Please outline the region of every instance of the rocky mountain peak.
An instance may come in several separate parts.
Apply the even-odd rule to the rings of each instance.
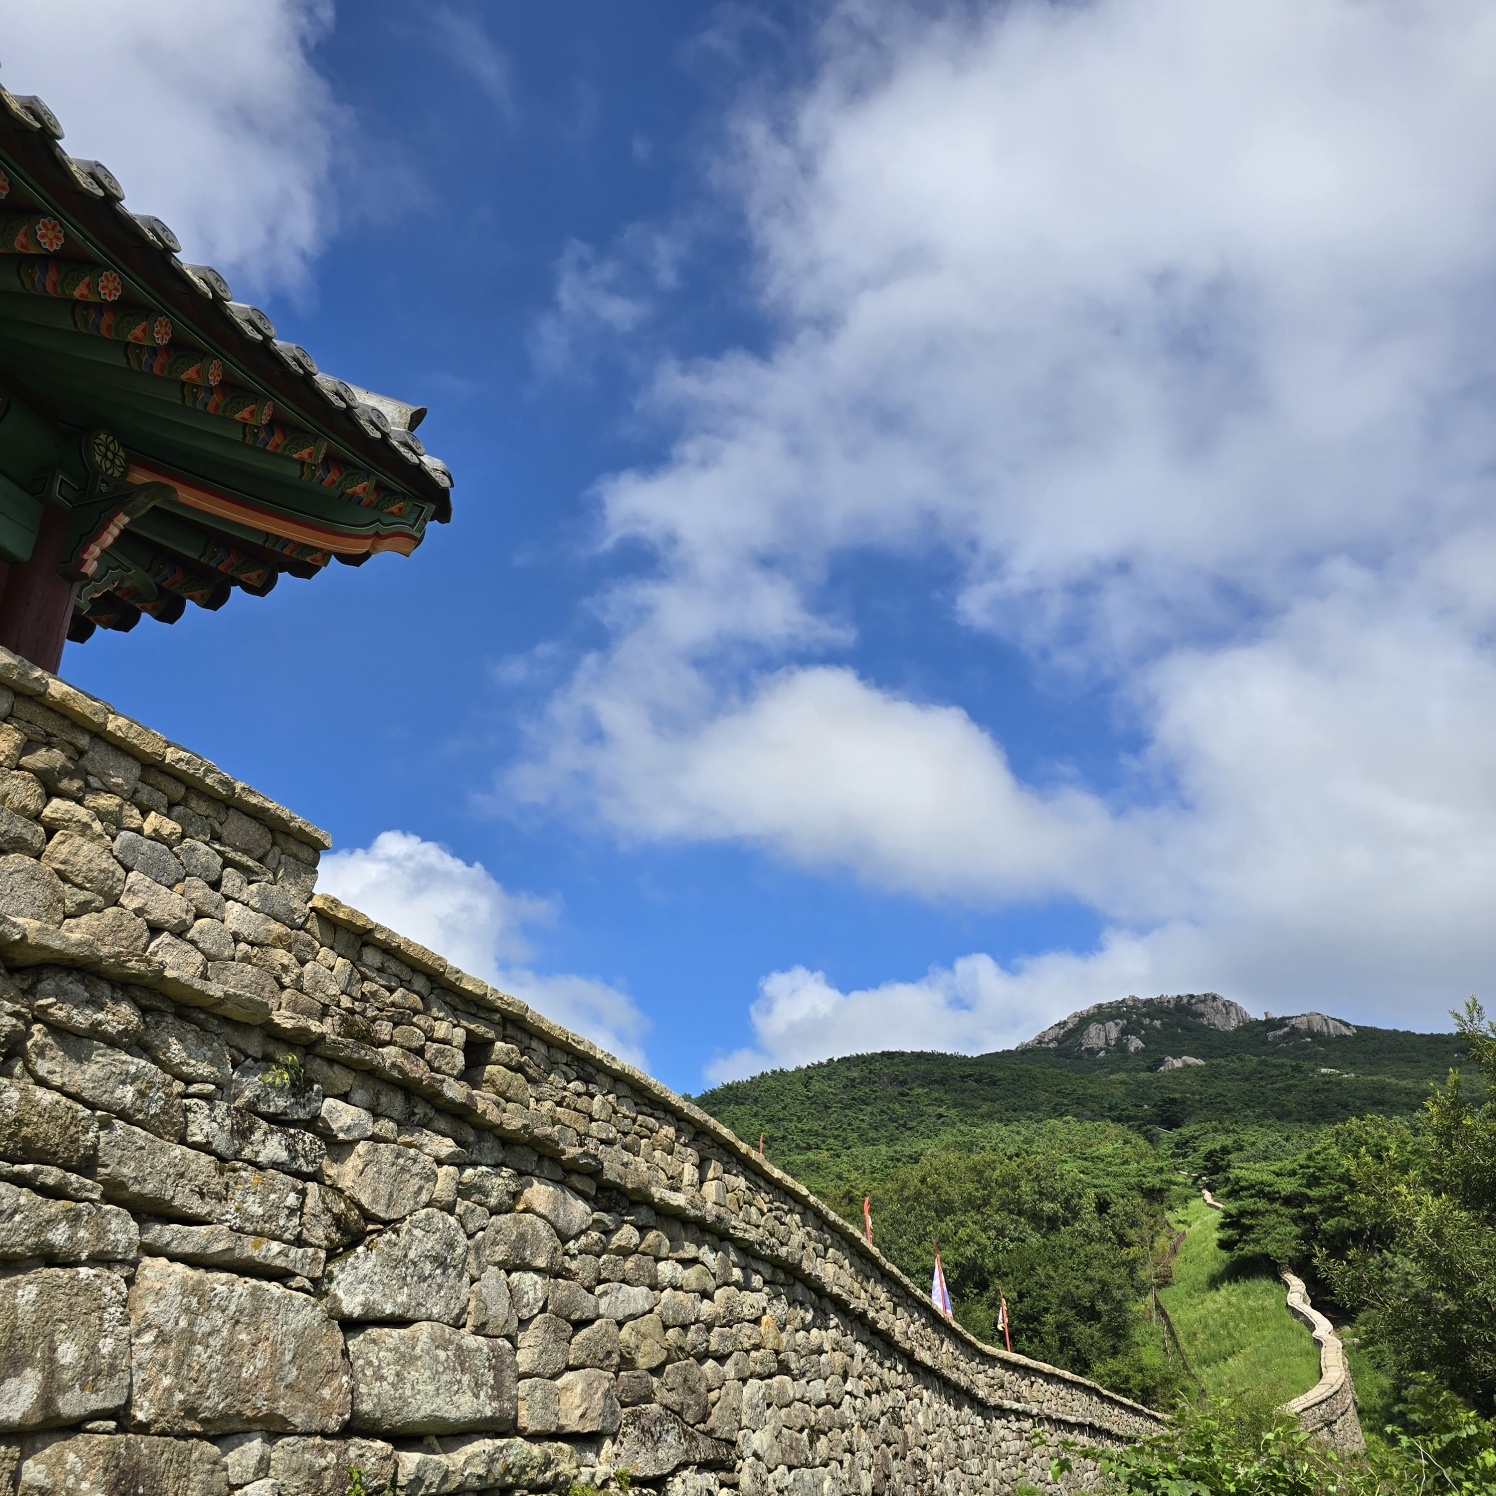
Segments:
[[[1147,1000],[1132,995],[1122,1000],[1097,1004],[1073,1013],[1017,1048],[1056,1048],[1062,1041],[1078,1035],[1078,1048],[1084,1053],[1099,1054],[1120,1045],[1132,1053],[1147,1047],[1145,1039],[1128,1029],[1158,1024],[1157,1010],[1169,1007],[1211,1028],[1228,1033],[1253,1021],[1251,1014],[1239,1004],[1214,993],[1161,995]]]

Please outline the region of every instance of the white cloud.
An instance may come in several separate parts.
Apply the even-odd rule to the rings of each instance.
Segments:
[[[556,286],[552,305],[537,318],[529,341],[532,359],[541,374],[551,377],[576,372],[586,354],[605,339],[614,342],[637,331],[653,313],[658,294],[674,284],[680,247],[674,236],[635,224],[626,229],[607,253],[600,255],[594,247],[573,238],[565,245],[555,265]]]
[[[338,210],[333,171],[338,136],[349,124],[312,60],[312,50],[332,24],[333,0],[266,0],[249,14],[238,8],[178,0],[49,0],[44,4],[0,0],[4,39],[4,84],[12,93],[40,95],[60,118],[71,154],[104,161],[125,188],[129,208],[163,218],[183,241],[185,259],[209,262],[244,283],[239,291],[270,289],[300,280],[309,259],[328,235]]]
[[[930,971],[918,981],[894,982],[844,993],[830,984],[824,973],[800,967],[771,973],[760,981],[760,996],[750,1007],[755,1044],[715,1058],[703,1069],[707,1082],[715,1084],[773,1067],[792,1067],[832,1055],[884,1050],[918,1050],[976,1053],[1009,1048],[1034,1036],[1057,1017],[1095,1002],[1097,990],[1120,995],[1154,990],[1149,985],[1160,963],[1143,941],[1114,932],[1093,956],[1079,957],[1067,952],[1049,953],[1005,969],[986,954],[974,954]],[[1175,931],[1187,945],[1190,932]]]
[[[641,838],[738,839],[918,895],[992,903],[1059,896],[1088,903],[1109,932],[1098,953],[1046,955],[968,988],[953,974],[843,998],[806,976],[765,989],[758,1053],[777,1057],[865,1046],[893,997],[963,1048],[1018,1030],[1000,1014],[1139,991],[1214,987],[1281,1012],[1300,1000],[1429,1025],[1496,966],[1496,811],[1489,768],[1495,694],[1496,164],[1496,12],[1477,0],[1098,0],[1082,6],[1020,0],[931,17],[902,4],[848,4],[828,28],[812,85],[740,117],[737,156],[723,167],[748,216],[770,346],[662,368],[649,398],[675,443],[659,466],[612,475],[598,489],[607,540],[645,549],[650,563],[603,601],[612,636],[557,695],[511,787]],[[910,701],[835,662],[860,622],[827,601],[825,577],[865,555],[938,560],[959,570],[949,626],[1024,649],[1034,666],[1097,692],[1147,744],[1101,794],[1058,765],[1025,783],[996,740],[956,704]]]
[[[525,964],[534,956],[530,927],[551,921],[556,911],[548,900],[506,891],[480,863],[465,863],[445,848],[408,832],[382,831],[367,847],[335,852],[321,860],[318,887],[528,1004],[562,1025],[586,1036],[608,1051],[643,1068],[647,1062],[641,1046],[649,1024],[628,995],[596,979],[576,975],[538,973]]]
[[[431,39],[455,68],[469,76],[498,108],[508,122],[513,123],[518,111],[514,95],[513,66],[507,54],[495,44],[477,17],[458,13],[445,6],[437,6],[425,15],[424,22]]]

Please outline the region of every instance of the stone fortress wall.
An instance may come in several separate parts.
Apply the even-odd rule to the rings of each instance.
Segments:
[[[815,1496],[1004,1492],[1023,1478],[1048,1487],[1048,1458],[1030,1448],[1032,1431],[1114,1446],[1159,1430],[1159,1416],[1074,1375],[984,1346],[935,1313],[922,1292],[826,1207],[692,1104],[431,953],[313,889],[325,834],[206,763],[7,652],[0,651],[0,1448],[0,1493],[55,1496],[348,1496],[349,1492],[565,1491],[628,1468],[635,1486],[692,1496],[725,1490]]]
[[[1284,1405],[1306,1431],[1314,1434],[1335,1448],[1346,1451],[1365,1450],[1365,1439],[1359,1420],[1356,1394],[1342,1343],[1331,1322],[1312,1305],[1304,1281],[1286,1269],[1281,1276],[1287,1288],[1287,1309],[1308,1325],[1319,1348],[1321,1375],[1315,1387]]]
[[[1303,1280],[1286,1268],[1279,1274],[1286,1286],[1286,1308],[1308,1326],[1319,1349],[1320,1379],[1313,1388],[1282,1406],[1306,1432],[1316,1435],[1337,1450],[1356,1452],[1366,1448],[1358,1413],[1358,1402],[1343,1344],[1329,1319],[1314,1307]],[[1224,1207],[1207,1188],[1200,1191],[1207,1208],[1223,1212]],[[1324,1016],[1313,1014],[1306,1017],[1317,1018]]]

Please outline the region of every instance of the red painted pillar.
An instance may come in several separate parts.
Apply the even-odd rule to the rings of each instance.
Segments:
[[[49,672],[57,673],[73,608],[77,585],[58,576],[69,519],[68,510],[49,507],[43,515],[31,558],[23,564],[10,563],[0,599],[0,643]]]

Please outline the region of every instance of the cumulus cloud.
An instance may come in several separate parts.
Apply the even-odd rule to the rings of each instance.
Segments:
[[[638,837],[738,840],[917,895],[986,904],[1059,897],[1084,901],[1109,931],[1098,951],[1050,955],[846,995],[808,974],[772,977],[755,1009],[760,1055],[777,1059],[867,1046],[892,1005],[964,1048],[1020,1031],[1001,1016],[1134,991],[1211,987],[1280,1011],[1302,996],[1367,1016],[1431,1025],[1496,962],[1491,774],[1496,454],[1496,171],[1496,13],[1477,0],[1017,3],[928,10],[874,1],[841,7],[827,28],[811,84],[740,115],[734,156],[721,167],[749,223],[769,345],[661,369],[649,406],[674,435],[668,458],[599,485],[605,539],[650,561],[602,602],[613,635],[556,696],[511,787]],[[948,627],[998,642],[1101,697],[1145,742],[1100,792],[1058,765],[1025,781],[961,703],[908,700],[835,658],[857,639],[858,617],[827,601],[827,574],[867,556],[938,560],[957,571]]]
[[[442,846],[403,831],[381,832],[367,847],[335,852],[323,859],[319,872],[320,888],[451,960],[454,964],[520,999],[564,1026],[587,1036],[606,1050],[641,1067],[647,1063],[641,1044],[649,1023],[628,995],[596,979],[570,974],[540,973],[527,964],[534,955],[533,928],[555,918],[551,901],[505,890],[480,863],[466,863]]]
[[[211,262],[250,288],[270,289],[300,280],[309,259],[327,236],[336,210],[332,176],[337,137],[349,124],[311,56],[333,21],[332,0],[269,0],[254,7],[252,20],[240,9],[181,0],[49,0],[42,5],[6,0],[0,6],[4,32],[3,81],[12,93],[41,95],[61,120],[71,154],[102,160],[121,181],[131,209],[160,216],[178,233],[187,259]]]

